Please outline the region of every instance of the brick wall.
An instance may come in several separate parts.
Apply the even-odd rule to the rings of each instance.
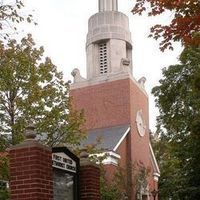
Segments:
[[[133,80],[129,79],[119,80],[110,82],[106,82],[99,84],[71,90],[70,93],[73,98],[74,107],[79,110],[84,109],[86,121],[86,129],[91,130],[93,129],[109,127],[126,124],[130,124],[131,128],[130,133],[117,150],[117,152],[121,157],[120,162],[120,166],[126,168],[127,164],[137,165],[137,163],[142,163],[146,168],[150,168],[153,173],[153,167],[150,158],[149,144],[150,140],[149,135],[149,116],[148,97],[138,84],[136,84]],[[146,133],[142,138],[139,134],[137,129],[136,118],[137,112],[142,110],[143,117],[145,121],[146,129]],[[110,180],[114,172],[113,168],[107,166],[107,178]],[[153,176],[151,172],[148,179],[150,187],[153,180]],[[136,199],[135,198],[135,194],[132,194],[132,200]]]
[[[9,150],[10,164],[10,180],[11,200],[53,200],[53,183],[52,164],[51,151],[47,148],[39,144],[35,141],[27,141],[17,146],[16,146]]]
[[[80,200],[100,200],[100,167],[90,161],[87,153],[85,152],[87,151],[83,151],[80,156],[81,156],[80,161]]]
[[[99,168],[91,165],[89,166],[82,166],[80,170],[80,188],[81,200],[100,200],[100,183],[99,179],[100,175],[100,171]]]
[[[88,130],[107,127],[122,125],[130,123],[130,84],[129,79],[120,80],[111,82],[108,82],[83,88],[75,89],[70,91],[70,94],[73,98],[73,103],[76,109],[80,110],[84,109],[84,113],[86,121],[86,129]]]
[[[52,157],[52,153],[50,149],[40,144],[34,140],[26,140],[25,142],[19,145],[13,147],[9,149],[10,169],[10,182],[11,200],[53,200],[53,178]],[[83,152],[81,158],[80,175],[79,173],[80,181],[80,200],[100,200],[100,171],[99,167],[95,164],[90,162],[89,159],[88,154]]]

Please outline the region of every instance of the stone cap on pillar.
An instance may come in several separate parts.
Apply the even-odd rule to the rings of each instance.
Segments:
[[[88,153],[86,148],[84,148],[81,150],[80,157],[80,166],[92,166],[99,167],[96,163],[92,162],[89,158],[89,153]]]
[[[25,132],[25,136],[26,140],[35,140],[36,136],[35,125],[32,123],[31,123],[26,127]]]
[[[33,147],[38,147],[51,151],[51,148],[48,147],[42,144],[40,144],[36,138],[37,134],[36,135],[35,125],[33,123],[29,123],[25,129],[25,134],[24,132],[25,140],[21,143],[16,145],[9,148],[8,150],[18,149],[22,148]]]

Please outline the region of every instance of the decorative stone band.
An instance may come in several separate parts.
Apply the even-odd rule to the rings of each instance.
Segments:
[[[121,71],[117,73],[111,73],[105,76],[102,76],[96,77],[93,79],[88,80],[74,83],[70,85],[70,89],[73,90],[86,87],[95,85],[102,84],[106,82],[110,82],[120,80],[126,79],[130,79],[134,82],[133,83],[137,85],[140,90],[144,93],[147,98],[148,96],[148,95],[144,87],[142,87],[140,83],[139,84],[135,78],[134,78],[130,72],[125,71]]]
[[[120,12],[101,12],[94,15],[89,19],[88,30],[87,41],[86,46],[90,45],[91,43],[95,43],[102,40],[109,39],[117,39],[125,41],[132,47],[131,34],[129,30],[129,21],[128,17],[124,14]]]

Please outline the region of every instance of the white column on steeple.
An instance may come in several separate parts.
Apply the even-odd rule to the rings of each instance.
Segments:
[[[118,11],[118,0],[99,0],[99,12],[110,11]]]

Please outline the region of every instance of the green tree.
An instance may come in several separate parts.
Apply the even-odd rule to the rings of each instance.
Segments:
[[[181,177],[182,176],[180,163],[179,159],[174,156],[173,151],[173,145],[164,137],[162,137],[153,142],[153,146],[156,157],[159,164],[159,167],[161,171],[161,176],[159,180],[159,193],[160,199],[165,200],[169,200],[169,197],[173,197],[173,199],[178,199],[177,196],[178,196],[177,191],[178,186],[181,186],[182,186],[182,184],[180,185]]]
[[[5,200],[9,199],[9,191],[7,189],[7,184],[6,180],[7,181],[9,177],[7,176],[9,175],[8,168],[8,162],[7,153],[3,153],[3,155],[1,152],[0,159],[0,181],[1,179],[0,186],[0,198],[1,200]]]
[[[101,172],[101,177],[100,181],[101,189],[101,199],[104,200],[111,200],[115,199],[118,200],[127,199],[131,199],[134,192],[135,195],[140,195],[141,191],[145,191],[147,187],[147,179],[149,175],[150,171],[148,167],[147,169],[143,164],[144,163],[136,163],[132,165],[129,162],[125,168],[118,166],[117,166],[115,174],[113,176],[112,180],[108,181],[106,177],[105,171],[102,165]]]
[[[7,39],[8,39],[11,33],[16,32],[17,28],[17,24],[18,24],[25,21],[29,23],[33,22],[33,17],[31,14],[27,14],[23,12],[24,5],[22,0],[1,0],[0,7],[0,34],[2,38]]]
[[[104,171],[101,172],[100,183],[100,192],[101,200],[114,200],[112,199],[118,200],[122,199],[122,197],[123,193],[121,193],[119,187],[117,187],[116,183],[114,181],[111,183],[108,182],[105,177]]]
[[[85,136],[82,133],[82,126],[84,122],[82,113],[77,112],[73,109],[69,95],[69,83],[64,81],[62,73],[58,72],[56,66],[51,62],[50,58],[44,58],[43,55],[44,51],[42,47],[37,48],[30,34],[25,38],[23,38],[19,44],[14,40],[10,41],[6,46],[1,42],[0,49],[0,126],[1,146],[2,150],[10,145],[14,145],[22,141],[24,137],[23,135],[25,127],[31,122],[35,124],[38,133],[38,137],[47,145],[52,146],[63,144],[67,144],[73,147],[79,145],[80,140]]]
[[[160,85],[154,88],[153,89],[153,93],[156,98],[156,104],[159,109],[160,114],[157,120],[158,122],[158,132],[162,135],[158,145],[159,153],[161,157],[160,164],[162,173],[161,178],[161,195],[166,196],[172,196],[172,199],[184,200],[185,199],[199,199],[200,195],[200,166],[199,162],[200,152],[200,80],[200,47],[186,47],[180,57],[180,64],[171,66],[167,69],[163,69],[163,77],[160,81]]]

